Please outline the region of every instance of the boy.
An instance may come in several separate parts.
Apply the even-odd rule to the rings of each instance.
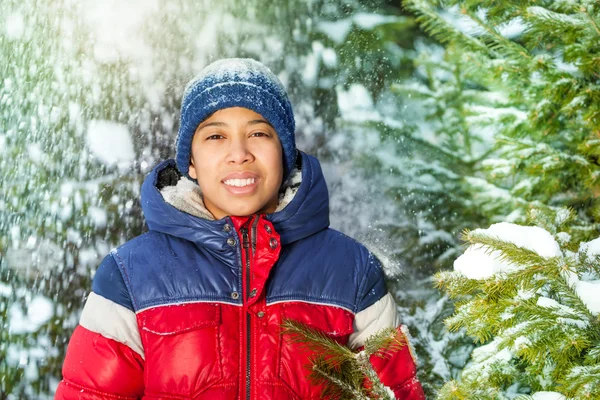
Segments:
[[[293,319],[315,328],[358,351],[366,338],[384,327],[398,327],[394,301],[386,289],[380,263],[364,246],[329,227],[328,193],[318,160],[296,149],[294,136],[295,124],[291,105],[283,86],[271,71],[259,62],[248,59],[226,59],[211,64],[189,83],[183,96],[176,160],[166,160],[154,168],[142,186],[141,202],[149,231],[112,251],[100,264],[79,323],[70,342],[56,399],[318,399],[322,389],[307,381],[309,352],[280,333],[283,319]],[[405,346],[387,359],[372,357],[372,364],[383,382],[401,399],[424,399],[409,346]]]

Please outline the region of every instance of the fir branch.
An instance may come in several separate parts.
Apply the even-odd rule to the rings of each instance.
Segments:
[[[588,365],[600,364],[600,337],[598,337],[597,343],[592,347],[586,356],[585,360],[585,364]],[[597,334],[600,335],[600,329]]]
[[[348,381],[339,377],[330,367],[328,363],[326,363],[322,357],[313,361],[312,372],[313,370],[315,376],[311,375],[315,384],[323,384],[324,386],[323,397],[331,397],[335,399],[344,399],[367,400],[371,399],[363,391],[348,383]],[[331,383],[334,385],[327,385]]]
[[[484,179],[470,176],[466,176],[465,179],[470,186],[471,184],[474,193],[486,200],[484,206],[499,206],[507,202],[511,209],[522,207],[527,209],[533,206],[534,207],[546,210],[559,209],[559,207],[553,207],[545,204],[540,201],[528,201],[525,199],[511,194],[508,190],[494,184]],[[493,196],[485,197],[486,193],[493,193]],[[491,202],[495,202],[497,204],[488,204]]]
[[[526,9],[526,13],[524,13],[524,18],[532,23],[531,29],[542,26],[546,27],[551,26],[554,31],[559,32],[576,32],[586,27],[583,21],[575,16],[565,14],[552,11],[540,6],[531,6]]]
[[[404,84],[398,83],[394,83],[389,87],[393,93],[397,93],[402,95],[406,95],[410,97],[425,99],[430,99],[435,96],[435,92],[432,91],[424,85],[419,83]]]
[[[427,33],[438,40],[442,43],[454,43],[458,44],[463,48],[478,52],[489,53],[489,49],[482,43],[478,40],[459,31],[449,23],[439,16],[431,7],[428,3],[422,0],[403,0],[403,7],[417,15],[417,21]]]
[[[449,400],[466,400],[470,399],[470,391],[464,388],[462,388],[460,384],[455,380],[451,380],[444,385],[441,389],[438,394],[438,399]]]
[[[599,36],[600,36],[600,30],[595,20],[590,14],[587,8],[588,7],[583,6],[582,9],[582,10],[587,17],[590,21],[591,22],[594,29]]]
[[[491,155],[498,151],[497,150],[497,149],[493,147],[491,147],[480,155],[479,157],[473,159],[472,162],[475,165],[481,164],[483,161],[488,159],[492,156]]]
[[[536,365],[542,365],[550,360],[561,367],[561,374],[571,365],[572,361],[577,359],[585,349],[589,348],[591,344],[590,338],[586,334],[588,323],[584,320],[578,319],[577,315],[573,315],[573,319],[568,318],[569,313],[560,308],[543,307],[534,302],[525,302],[527,303],[515,309],[519,316],[514,320],[514,325],[500,330],[497,335],[502,341],[502,347],[509,347],[516,348],[517,354],[530,364]],[[522,343],[517,348],[517,342]]]
[[[498,400],[498,390],[494,388],[482,387],[468,380],[465,380],[461,382],[454,380],[450,380],[439,390],[437,398],[439,400]]]
[[[371,365],[370,359],[373,355],[384,358],[389,356],[391,352],[398,351],[406,342],[400,338],[395,328],[384,329],[372,335],[366,339],[363,351],[356,353],[332,339],[323,333],[297,321],[286,319],[282,323],[282,333],[289,334],[292,342],[300,344],[320,355],[309,360],[311,371],[309,377],[313,384],[323,385],[323,396],[327,397],[365,399],[371,398],[370,394],[380,399],[388,399],[388,393]],[[364,377],[368,379],[371,385],[368,389],[363,386]]]
[[[464,275],[457,271],[440,271],[434,275],[434,286],[438,289],[447,292],[451,299],[454,299],[469,296],[479,288],[479,282],[472,279],[466,279]]]
[[[544,257],[529,249],[521,247],[513,243],[503,241],[497,237],[484,233],[466,230],[462,238],[472,244],[479,244],[484,245],[483,250],[490,256],[495,250],[500,251],[498,259],[501,261],[509,262],[527,267],[544,266],[551,266],[558,271],[558,257]]]
[[[569,396],[578,399],[595,399],[600,398],[600,365],[596,365],[592,366],[577,366],[572,368],[569,373],[561,382]]]
[[[360,124],[367,128],[374,128],[380,130],[382,137],[392,137],[396,138],[400,137],[411,142],[420,147],[425,151],[430,151],[437,155],[440,155],[450,160],[457,166],[464,166],[464,168],[470,168],[473,164],[470,160],[465,160],[458,156],[454,153],[443,148],[424,139],[417,137],[410,132],[398,128],[394,128],[383,124],[379,121],[367,121]]]
[[[487,39],[490,39],[493,44],[492,49],[502,54],[511,58],[519,63],[523,61],[530,63],[532,62],[532,58],[529,54],[528,50],[517,43],[504,37],[488,24],[483,22],[477,15],[464,9],[462,10],[467,15],[482,28],[488,33]]]
[[[373,355],[383,358],[388,358],[407,344],[406,339],[399,337],[396,328],[390,327],[381,330],[365,340],[364,347],[364,354],[369,357]]]
[[[537,165],[541,163],[541,169],[548,170],[553,169],[542,165],[546,159],[554,162],[550,163],[560,167],[566,164],[577,164],[590,170],[596,169],[596,166],[583,157],[580,152],[575,153],[565,151],[555,148],[550,144],[544,143],[535,143],[529,139],[517,139],[501,136],[498,141],[505,144],[502,154],[509,157],[512,153],[523,154],[527,156],[529,165]]]
[[[289,339],[294,343],[298,343],[304,346],[310,350],[317,353],[324,353],[328,354],[328,361],[334,364],[340,364],[346,359],[352,357],[353,359],[355,353],[347,347],[340,344],[333,340],[323,332],[291,319],[285,319],[281,325],[283,329],[282,333],[290,334]]]
[[[365,352],[359,352],[356,356],[358,362],[360,366],[360,369],[369,380],[371,386],[369,389],[370,395],[378,399],[394,400],[394,398],[390,398],[385,388],[371,364],[370,361],[370,356]]]

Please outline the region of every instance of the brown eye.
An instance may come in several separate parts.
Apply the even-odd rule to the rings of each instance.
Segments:
[[[223,138],[223,136],[219,134],[215,134],[210,136],[209,136],[205,139],[208,140],[215,140],[221,138]]]
[[[269,137],[269,135],[267,133],[263,132],[255,132],[251,135],[255,136],[253,135],[258,135],[259,137],[262,136]]]

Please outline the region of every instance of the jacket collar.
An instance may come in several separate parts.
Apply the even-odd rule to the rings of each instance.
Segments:
[[[225,225],[233,226],[231,218],[227,216],[217,221],[204,206],[198,185],[175,172],[175,161],[171,159],[159,163],[146,178],[142,186],[141,197],[141,204],[149,229],[185,239],[193,242],[200,246],[221,252],[226,250],[226,240],[229,235],[225,230]],[[281,243],[285,245],[301,239],[328,227],[329,223],[329,199],[325,181],[318,159],[299,151],[299,171],[292,173],[280,195],[279,204],[275,212],[264,216],[273,224],[280,237]],[[164,175],[171,175],[172,179],[165,186]]]

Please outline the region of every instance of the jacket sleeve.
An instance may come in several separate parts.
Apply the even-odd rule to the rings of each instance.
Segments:
[[[391,327],[396,328],[396,334],[400,342],[404,344],[399,350],[384,358],[373,355],[370,360],[373,368],[379,377],[382,383],[393,391],[396,398],[406,400],[425,400],[425,395],[416,374],[416,361],[413,349],[409,341],[407,327],[399,324],[395,302],[392,296],[387,290],[384,275],[380,262],[370,253],[366,275],[359,291],[359,301],[358,310],[354,322],[354,330],[349,339],[349,346],[358,351],[362,350],[366,339],[383,329]]]
[[[138,399],[143,396],[144,390],[143,368],[144,364],[144,354],[133,306],[122,276],[112,255],[108,255],[101,263],[94,277],[92,290],[86,302],[78,324],[70,340],[62,370],[63,380],[58,384],[55,400],[97,400]]]

